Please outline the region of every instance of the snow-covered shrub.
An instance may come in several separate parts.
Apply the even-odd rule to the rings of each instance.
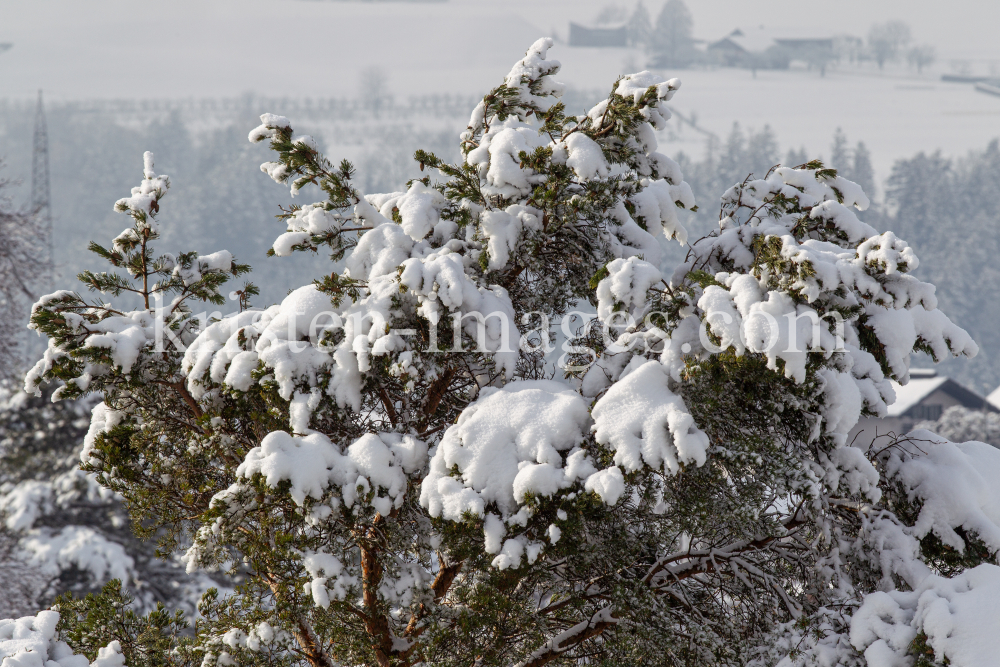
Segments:
[[[0,384],[15,381],[19,371],[23,373],[24,353],[24,337],[21,325],[38,284],[46,277],[45,246],[49,241],[40,230],[36,218],[37,211],[15,208],[10,200],[11,181],[0,176],[0,283]],[[0,170],[4,167],[2,156],[0,156]]]
[[[99,649],[97,657],[92,661],[85,655],[75,653],[66,642],[59,640],[56,630],[60,617],[59,613],[54,611],[43,611],[34,616],[0,620],[0,658],[4,667],[122,667],[126,664],[120,643],[114,640],[106,646]]]
[[[50,604],[57,595],[70,591],[77,595],[99,591],[111,579],[119,578],[136,597],[143,609],[153,609],[159,601],[194,612],[200,594],[214,583],[206,575],[188,576],[178,559],[164,560],[156,557],[155,542],[139,539],[129,528],[129,516],[121,497],[98,483],[93,473],[79,471],[80,455],[94,402],[85,400],[51,402],[52,386],[48,386],[38,398],[17,391],[6,395],[0,403],[0,540],[5,546],[0,557],[0,600],[7,602],[0,612],[19,616]]]
[[[100,393],[82,455],[83,468],[124,498],[143,527],[163,531],[162,548],[182,553],[188,568],[247,573],[234,596],[206,595],[195,637],[178,641],[177,651],[204,664],[544,665],[586,662],[638,664],[904,664],[925,644],[956,666],[979,664],[947,643],[912,594],[923,586],[945,599],[972,585],[988,596],[992,579],[971,575],[1000,548],[1000,520],[988,482],[1000,452],[919,434],[878,452],[846,441],[860,416],[882,416],[895,399],[890,379],[906,384],[912,354],[975,356],[977,344],[937,308],[934,287],[911,276],[919,260],[904,241],[857,219],[869,202],[860,187],[817,161],[746,179],[723,194],[719,229],[693,242],[671,276],[661,271],[662,243],[690,241],[677,213],[696,204],[677,164],[656,150],[678,83],[644,71],[618,79],[606,100],[576,116],[557,101],[562,90],[543,38],[472,111],[457,165],[421,150],[414,157],[424,175],[399,192],[363,195],[354,187],[350,163],[332,164],[287,118],[266,113],[248,138],[269,143],[277,156],[260,169],[295,195],[317,185],[327,199],[286,208],[273,256],[327,247],[345,268],[293,289],[279,305],[251,308],[252,285],[232,293],[234,313],[209,317],[192,312],[198,300],[222,305],[222,283],[245,270],[226,253],[155,255],[151,248],[169,178],[155,175],[148,153],[143,183],[117,205],[134,223],[98,254],[127,273],[83,273],[84,283],[123,302],[119,307],[62,290],[36,303],[31,325],[49,336],[49,347],[26,381],[63,380],[57,398]],[[596,306],[596,321],[570,346],[575,364],[552,371],[535,342],[582,300]],[[881,623],[901,628],[882,644]]]
[[[993,259],[1000,250],[1000,238],[993,231],[1000,216],[1000,205],[993,193],[1000,176],[1000,140],[994,139],[985,146],[958,158],[950,159],[938,152],[930,154],[921,153],[896,162],[886,183],[886,201],[894,215],[883,224],[905,236],[922,261],[919,271],[921,278],[938,286],[938,298],[982,347],[985,353],[973,365],[960,360],[946,361],[938,372],[986,394],[1000,384],[1000,356],[997,352],[999,339],[993,295],[1000,286],[1000,267]]]
[[[931,431],[954,442],[977,441],[1000,446],[1000,414],[983,410],[973,410],[959,406],[953,406],[946,409],[937,420],[920,422],[915,428]]]

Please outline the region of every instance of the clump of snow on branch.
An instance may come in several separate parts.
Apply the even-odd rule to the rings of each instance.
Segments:
[[[984,443],[974,442],[955,444],[928,431],[917,430],[908,434],[905,439],[884,453],[886,473],[889,478],[903,485],[910,497],[921,501],[921,510],[911,531],[918,539],[932,533],[946,545],[961,553],[966,549],[965,541],[954,530],[959,528],[973,534],[986,545],[991,553],[1000,552],[1000,493],[996,481],[1000,475],[1000,450]]]
[[[312,579],[305,586],[305,590],[312,598],[315,605],[325,608],[329,607],[331,599],[342,600],[347,596],[350,587],[357,584],[357,578],[346,573],[343,565],[337,557],[324,553],[309,553],[303,559],[303,565]]]
[[[528,495],[548,497],[594,475],[598,471],[582,447],[591,422],[586,403],[578,393],[558,382],[538,380],[511,383],[500,389],[485,389],[478,400],[463,412],[457,424],[447,430],[430,463],[430,470],[421,485],[421,503],[432,516],[460,522],[468,516],[485,518],[486,553],[501,553],[496,565],[517,567],[526,548],[534,547],[522,538],[502,539],[507,532],[505,525],[523,523],[531,512],[524,504]]]
[[[993,664],[1000,649],[1000,635],[998,631],[997,601],[1000,597],[1000,567],[992,564],[981,564],[950,579],[932,574],[911,591],[876,592],[867,596],[851,620],[850,639],[854,647],[863,653],[869,667],[892,667],[911,664],[911,647],[919,634],[932,651],[935,663],[963,667]]]
[[[35,615],[16,619],[0,620],[0,658],[5,667],[80,667],[124,667],[125,661],[119,641],[113,641],[107,646],[99,649],[97,659],[91,663],[84,655],[74,654],[71,648],[64,642],[56,639],[56,627],[59,621],[59,613],[55,611],[42,611]]]
[[[590,421],[586,404],[578,394],[565,385],[552,381],[524,381],[510,384],[500,389],[483,390],[479,400],[465,410],[456,425],[448,429],[431,462],[431,471],[422,488],[422,501],[432,514],[459,521],[467,511],[482,517],[487,504],[494,503],[505,516],[516,513],[526,494],[550,495],[577,479],[572,470],[565,467],[565,460],[580,450],[573,450],[584,441]],[[460,476],[458,481],[449,474],[453,466],[457,466]]]
[[[596,292],[598,302],[597,311],[599,319],[604,322],[610,321],[618,310],[622,310],[637,320],[641,320],[644,314],[649,291],[651,287],[662,280],[661,273],[655,265],[636,257],[625,259],[615,259],[606,266],[609,276],[599,282]]]
[[[290,481],[289,494],[297,504],[303,505],[307,497],[317,500],[323,500],[330,488],[339,490],[339,498],[348,509],[361,500],[385,516],[395,507],[401,507],[407,487],[406,475],[421,469],[426,456],[426,445],[412,437],[392,433],[366,434],[342,450],[322,434],[316,433],[302,437],[297,437],[276,430],[266,436],[259,447],[252,449],[236,472],[245,479],[260,474],[271,488],[276,488],[283,481]]]
[[[595,440],[614,451],[614,462],[629,473],[646,466],[669,473],[675,473],[685,464],[703,465],[706,461],[709,444],[707,436],[697,427],[682,398],[670,391],[664,367],[658,361],[648,361],[627,374],[609,388],[593,407]]]

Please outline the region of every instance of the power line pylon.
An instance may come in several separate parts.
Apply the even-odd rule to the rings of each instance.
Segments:
[[[32,196],[31,203],[33,213],[44,238],[46,256],[43,284],[39,286],[43,292],[51,291],[54,281],[54,244],[50,195],[49,159],[47,127],[41,90],[39,90],[35,119],[33,150],[32,181]]]

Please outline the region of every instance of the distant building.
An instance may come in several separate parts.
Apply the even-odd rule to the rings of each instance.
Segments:
[[[708,44],[706,50],[726,66],[744,66],[776,46],[773,37],[762,29],[750,30],[746,32],[738,28],[721,39]]]
[[[792,33],[776,33],[762,27],[744,30],[738,28],[722,39],[709,43],[706,50],[721,64],[725,66],[759,69],[787,69],[792,61],[800,61],[824,71],[827,64],[835,59],[834,37],[818,37]]]
[[[616,27],[586,27],[570,22],[569,41],[570,46],[591,47],[628,47],[628,32],[627,27],[623,25]]]
[[[991,406],[1000,410],[1000,387],[998,387],[991,392],[991,393],[987,395],[986,400]]]
[[[996,404],[946,377],[939,376],[932,369],[911,369],[909,383],[903,386],[893,381],[892,385],[896,395],[896,401],[888,407],[888,415],[883,418],[862,418],[849,435],[848,441],[864,446],[873,441],[889,443],[888,434],[903,435],[912,430],[921,421],[936,421],[948,407],[959,406],[972,410],[983,410],[991,412],[1000,412]],[[989,395],[1000,403],[1000,388]]]
[[[1000,80],[996,79],[991,79],[986,81],[975,83],[974,88],[978,91],[996,96],[1000,96]]]

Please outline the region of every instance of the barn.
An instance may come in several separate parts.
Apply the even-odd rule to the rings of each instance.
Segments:
[[[614,27],[587,27],[570,22],[569,41],[570,46],[587,47],[628,47],[628,31],[625,25]]]

